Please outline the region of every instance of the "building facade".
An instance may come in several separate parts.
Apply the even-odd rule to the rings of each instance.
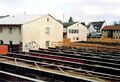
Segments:
[[[63,36],[64,38],[68,38],[72,41],[71,42],[86,41],[87,41],[87,35],[88,31],[86,27],[80,23],[78,22],[69,22],[71,23],[67,22],[69,23],[63,23],[64,27],[64,31]]]
[[[21,25],[0,25],[0,43],[3,44],[20,44],[22,42],[21,29]]]
[[[0,25],[2,28],[1,30],[0,28],[1,33],[0,34],[0,40],[2,40],[4,44],[8,44],[12,43],[13,44],[17,44],[22,43],[22,47],[23,51],[27,51],[31,49],[35,49],[44,48],[52,47],[51,44],[53,42],[62,41],[63,39],[63,25],[55,19],[55,18],[48,14],[49,15],[29,15],[19,16],[7,17],[0,20]]]
[[[34,21],[26,23],[22,25],[22,30],[23,38],[22,36],[23,46],[23,50],[35,49],[42,48],[52,47],[52,42],[56,42],[64,40],[63,39],[63,34],[62,36],[63,32],[63,25],[57,21],[51,16],[49,15],[45,15],[47,16],[44,16]]]
[[[120,39],[120,26],[105,26],[102,30],[102,38],[109,38],[116,39]]]
[[[99,21],[97,22],[91,22],[88,26],[88,33],[89,37],[100,37],[101,35],[101,31],[104,26],[105,26],[105,21]]]

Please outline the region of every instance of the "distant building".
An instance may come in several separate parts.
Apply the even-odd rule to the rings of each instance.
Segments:
[[[87,27],[86,27],[80,23],[78,22],[65,22],[64,24],[63,22],[64,31],[63,36],[64,38],[68,38],[72,41],[70,42],[83,41],[87,41],[87,31],[88,33]]]
[[[7,44],[24,44],[22,45],[23,47],[23,51],[28,51],[29,49],[33,49],[44,48],[51,47],[51,43],[54,42],[62,41],[63,39],[63,25],[55,19],[55,18],[48,14],[49,15],[28,15],[7,17],[2,19],[0,19],[0,39],[2,43]]]
[[[105,25],[105,21],[100,21],[96,22],[91,22],[88,26],[88,31],[89,33],[88,32],[89,37],[100,37],[101,35],[101,30]]]
[[[120,39],[120,26],[105,26],[102,30],[102,38],[109,38],[116,39]]]

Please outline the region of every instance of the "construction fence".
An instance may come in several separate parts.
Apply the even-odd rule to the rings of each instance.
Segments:
[[[86,42],[71,42],[70,39],[65,39],[61,42],[56,42],[56,45],[54,41],[54,47],[57,46],[62,47],[75,48],[81,48],[92,49],[96,51],[110,52],[120,52],[120,45],[114,46],[116,45],[108,46],[102,44],[100,44],[96,43],[98,44],[94,43],[94,42],[102,42],[106,44],[111,43],[111,44],[114,43],[118,43],[119,45],[120,41],[119,40],[105,39],[90,39]],[[93,43],[89,43],[87,42],[92,41]]]

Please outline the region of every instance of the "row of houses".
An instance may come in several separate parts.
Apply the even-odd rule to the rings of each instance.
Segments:
[[[72,42],[79,41],[86,41],[87,39],[87,28],[80,23],[78,22],[65,22],[61,22],[57,20],[52,16],[48,14],[44,15],[32,15],[14,16],[8,16],[0,19],[0,40],[1,44],[22,44],[22,47],[23,51],[28,51],[30,49],[34,49],[45,48],[52,47],[52,42],[56,42],[63,41],[63,38],[70,38]]]
[[[100,37],[104,38],[108,38],[117,39],[118,40],[119,39],[120,41],[120,26],[118,25],[119,26],[113,25],[115,26],[105,26],[102,30],[102,36]]]
[[[93,22],[92,22],[87,26],[84,25],[79,22],[63,22],[59,21],[49,14],[45,14],[47,15],[29,15],[11,16],[1,16],[0,19],[0,43],[3,44],[20,44],[22,45],[22,49],[23,51],[27,51],[30,49],[34,49],[45,48],[52,47],[52,43],[55,42],[62,42],[64,38],[70,39],[72,41],[70,42],[87,41],[87,35],[90,37],[96,37],[109,38],[120,39],[120,26],[106,26],[105,21]]]
[[[120,25],[108,25],[107,27],[105,21],[99,21],[97,22],[92,22],[87,26],[88,28],[89,33],[88,31],[88,37],[101,38],[109,38],[116,39],[120,39]]]

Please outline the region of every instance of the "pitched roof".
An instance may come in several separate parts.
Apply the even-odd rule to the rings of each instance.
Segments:
[[[8,15],[4,16],[0,16],[0,19],[10,16]]]
[[[23,15],[15,16],[11,16],[0,19],[0,25],[6,25],[9,24],[7,25],[13,24],[11,25],[17,24],[15,25],[19,24],[17,25],[22,24],[23,24],[34,20],[39,18],[43,16],[45,16],[45,14],[43,15]]]
[[[97,22],[91,22],[88,28],[90,27],[91,24],[94,28],[95,29],[101,29],[101,28],[105,21],[99,21]]]
[[[105,28],[104,26],[102,30],[119,30],[120,32],[120,26],[105,26]]]
[[[78,22],[64,22],[63,25],[64,28],[66,28]]]

